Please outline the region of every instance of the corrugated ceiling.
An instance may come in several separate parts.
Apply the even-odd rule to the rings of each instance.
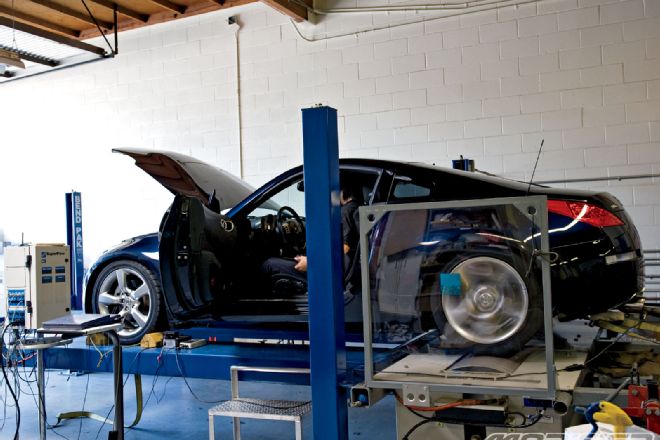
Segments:
[[[0,67],[0,82],[3,82],[79,63],[102,58],[100,55],[22,31],[13,29],[7,26],[0,25],[0,49],[8,50],[19,54],[26,65],[26,69],[10,66]]]

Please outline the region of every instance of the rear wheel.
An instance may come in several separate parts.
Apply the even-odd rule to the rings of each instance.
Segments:
[[[541,327],[543,322],[541,299],[538,288],[533,279],[526,279],[509,261],[491,256],[476,256],[461,260],[448,266],[448,272],[460,275],[461,281],[460,295],[442,294],[437,288],[431,300],[435,321],[441,331],[450,336],[455,346],[472,347],[475,352],[483,354],[506,355],[521,350]]]
[[[117,331],[121,342],[127,345],[138,343],[143,336],[155,330],[161,313],[161,289],[159,281],[153,272],[140,263],[128,260],[123,260],[109,264],[99,275],[93,289],[93,303],[95,311],[102,314],[118,314],[122,317],[123,329]]]

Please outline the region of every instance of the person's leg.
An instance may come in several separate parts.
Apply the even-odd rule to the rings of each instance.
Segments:
[[[296,262],[295,260],[276,257],[271,257],[264,262],[262,266],[262,272],[269,277],[280,276],[287,276],[294,279],[305,281],[307,280],[305,272],[301,272],[295,269]]]
[[[307,288],[307,278],[305,272],[301,272],[295,269],[296,261],[277,257],[271,257],[265,261],[262,265],[261,271],[264,277],[263,287],[272,293],[281,294],[287,294],[294,295],[306,292]]]

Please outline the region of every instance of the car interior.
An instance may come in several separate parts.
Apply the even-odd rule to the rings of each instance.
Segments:
[[[279,257],[291,260],[298,255],[306,255],[305,221],[306,217],[304,186],[302,174],[282,183],[279,187],[274,188],[260,200],[256,201],[254,208],[246,207],[245,212],[234,217],[239,232],[237,247],[241,260],[249,262],[238,271],[242,274],[238,278],[246,281],[241,288],[242,296],[246,296],[245,292],[255,292],[256,297],[271,296],[276,293],[264,286],[260,278],[253,275],[258,274],[263,263],[270,257]],[[373,171],[342,169],[339,179],[349,179],[362,194],[363,204],[371,204],[379,174]],[[293,291],[290,295],[300,295],[301,291]],[[351,261],[348,267],[352,267],[357,261]]]

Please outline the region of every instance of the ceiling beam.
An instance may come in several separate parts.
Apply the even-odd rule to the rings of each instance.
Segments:
[[[120,5],[113,1],[105,0],[90,0],[91,2],[112,10],[116,9],[118,14],[122,15],[126,17],[146,23],[149,19],[149,15],[140,13],[134,10],[125,7]]]
[[[32,53],[20,50],[13,49],[2,45],[0,45],[0,49],[5,50],[3,51],[11,52],[19,56],[23,60],[33,62],[52,67],[59,65],[59,61],[48,58],[36,55]]]
[[[58,43],[71,46],[83,50],[94,53],[100,56],[106,56],[107,54],[103,48],[70,38],[36,27],[19,22],[14,22],[10,19],[4,17],[0,17],[0,25],[9,27],[13,27],[17,30],[28,33],[54,41]]]
[[[42,19],[37,17],[22,13],[0,5],[0,16],[8,17],[11,21],[12,18],[45,28],[66,35],[77,38],[79,35],[78,31]]]
[[[118,31],[122,32],[127,30],[140,28],[146,25],[152,25],[182,18],[189,17],[242,5],[253,3],[258,0],[226,0],[222,6],[219,0],[216,2],[214,1],[192,3],[186,9],[185,14],[181,14],[167,10],[153,13],[149,15],[148,23],[145,23],[130,19],[124,19],[118,23]],[[80,39],[83,40],[90,38],[100,36],[98,29],[92,28],[81,31]]]
[[[83,22],[96,26],[96,24],[93,18],[87,14],[71,9],[60,4],[54,2],[50,0],[32,0],[32,2],[52,10],[68,16]],[[108,22],[102,20],[96,19],[100,27],[107,29],[112,29],[112,24]]]
[[[307,8],[298,2],[296,2],[289,0],[260,0],[265,4],[278,11],[292,18],[294,21],[299,22],[306,21],[308,18],[308,12]]]
[[[168,0],[148,0],[164,8],[177,13],[181,14],[185,14],[186,10],[186,6],[179,5],[172,2]]]

